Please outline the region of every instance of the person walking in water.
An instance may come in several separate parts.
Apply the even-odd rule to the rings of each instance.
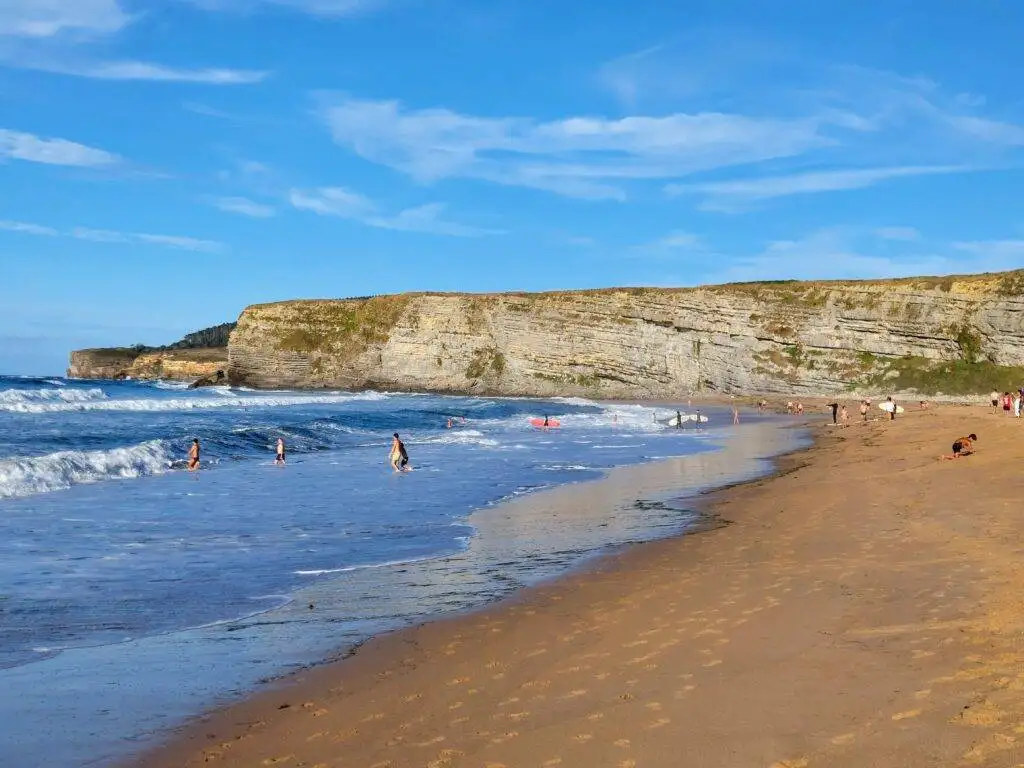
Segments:
[[[200,443],[198,438],[195,438],[189,450],[189,456],[187,464],[187,470],[192,471],[199,469],[200,465]]]
[[[283,438],[278,437],[276,445],[276,449],[275,464],[280,465],[285,465],[285,446]]]
[[[683,423],[681,411],[677,410],[676,414],[675,425],[677,428],[681,428]]]
[[[733,406],[732,410],[733,418],[733,424],[737,426],[740,422],[740,415],[739,411],[737,407]]]
[[[403,442],[401,440],[398,433],[394,433],[390,454],[390,462],[395,472],[408,471],[409,457]]]

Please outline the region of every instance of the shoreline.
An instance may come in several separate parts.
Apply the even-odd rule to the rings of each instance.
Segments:
[[[1024,577],[1016,511],[1024,484],[1011,469],[1024,455],[1020,440],[1023,423],[976,408],[946,407],[844,429],[822,428],[816,446],[783,459],[780,474],[710,494],[707,507],[734,524],[693,536],[677,536],[631,547],[586,569],[466,616],[434,622],[373,639],[348,659],[297,675],[294,681],[209,716],[140,763],[149,766],[248,765],[469,766],[721,766],[1012,765],[1022,757],[1017,724],[1024,718],[1024,650],[1017,641],[1024,626]],[[953,437],[974,430],[983,438],[977,455],[954,463],[936,460]]]
[[[579,496],[592,501],[596,495],[603,507],[647,503],[662,504],[674,514],[670,532],[659,536],[649,531],[646,538],[604,545],[596,550],[584,551],[576,562],[551,572],[536,574],[507,593],[467,607],[450,610],[396,629],[389,629],[331,653],[320,660],[266,680],[265,685],[237,699],[196,716],[168,733],[167,738],[152,748],[114,763],[118,766],[178,765],[178,748],[185,743],[206,740],[209,721],[234,716],[230,713],[304,685],[307,677],[318,677],[339,665],[362,664],[367,653],[377,657],[376,644],[403,643],[403,636],[431,626],[469,621],[477,616],[529,601],[535,592],[557,587],[566,581],[583,577],[640,548],[703,533],[727,525],[710,506],[718,492],[764,482],[787,470],[787,460],[814,448],[804,442],[810,422],[806,416],[789,422],[778,418],[741,424],[746,436],[728,435],[713,452],[654,458],[640,464],[616,466],[603,470],[601,477],[561,484],[473,511],[465,522],[476,530],[475,545],[500,539],[503,532],[495,528],[538,513],[538,506],[549,512],[551,507],[580,508]],[[777,440],[784,433],[783,440],[790,441],[780,450]],[[455,555],[433,559],[442,562],[460,557]],[[715,441],[713,431],[700,433]],[[621,403],[651,405],[632,400]],[[773,447],[765,447],[766,437]]]

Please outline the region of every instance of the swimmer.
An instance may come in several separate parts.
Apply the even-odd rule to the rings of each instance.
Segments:
[[[398,433],[394,433],[390,454],[390,463],[395,472],[404,471],[409,471],[408,465],[409,459],[404,443],[400,439]]]
[[[280,465],[285,465],[285,446],[283,438],[278,437],[276,445],[276,449],[275,464]]]
[[[976,434],[972,433],[965,437],[958,438],[952,445],[952,455],[944,455],[939,458],[950,460],[956,459],[965,456],[970,455],[974,452],[973,445],[978,439]]]
[[[453,419],[449,417],[447,420],[447,424],[446,427],[447,429],[451,429],[453,425],[452,420]]]
[[[195,438],[189,450],[189,456],[187,464],[187,470],[192,471],[199,469],[200,465],[200,443],[198,438]]]

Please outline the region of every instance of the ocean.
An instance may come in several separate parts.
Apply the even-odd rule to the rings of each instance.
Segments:
[[[558,519],[538,515],[480,525],[503,502],[567,484],[596,479],[615,467],[717,451],[737,436],[728,411],[711,409],[704,429],[669,427],[670,410],[572,399],[544,400],[346,392],[255,391],[223,387],[195,390],[170,382],[87,382],[52,378],[0,377],[0,691],[0,764],[11,765],[104,766],[146,747],[187,718],[250,691],[261,682],[345,651],[374,634],[495,600],[525,585],[554,576],[609,548],[680,532],[696,519],[685,498],[702,487],[768,470],[768,457],[791,446],[771,439],[726,477],[673,477],[672,492]],[[413,471],[396,475],[387,464],[390,436],[397,430],[408,448]],[[202,466],[199,472],[180,471],[193,437],[202,441]],[[528,420],[547,415],[562,422],[558,429],[537,429]],[[287,465],[273,464],[276,438],[286,440]]]

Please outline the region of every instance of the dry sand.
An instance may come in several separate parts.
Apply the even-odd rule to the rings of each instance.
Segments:
[[[150,768],[204,765],[387,768],[615,768],[1020,765],[1024,752],[1024,576],[1019,532],[1024,484],[1024,423],[977,407],[941,407],[842,429],[820,426],[815,448],[784,459],[779,476],[711,496],[709,512],[733,523],[692,535],[636,546],[589,569],[476,613],[407,630],[372,641],[347,660],[310,670],[286,684],[208,717],[141,763]],[[938,461],[956,436],[979,433],[978,454],[958,461]]]

